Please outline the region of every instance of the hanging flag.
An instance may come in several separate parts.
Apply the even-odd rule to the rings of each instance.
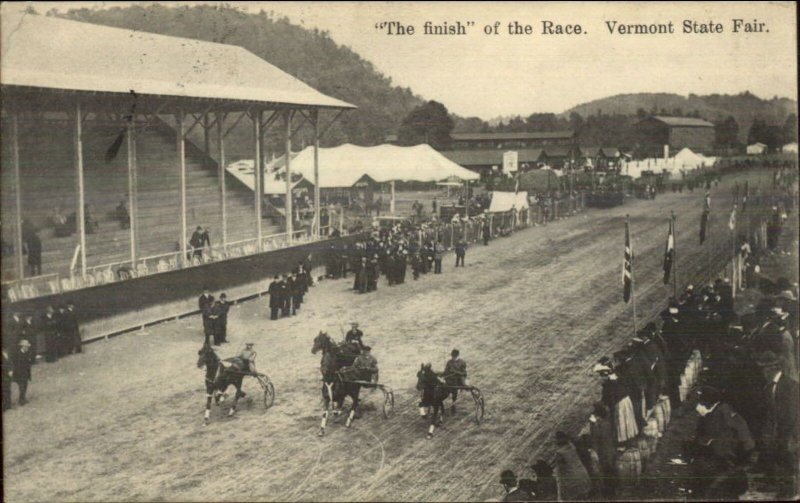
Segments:
[[[709,210],[705,208],[701,216],[700,229],[699,237],[700,241],[700,245],[702,245],[706,238],[706,232],[708,223],[709,215]]]
[[[622,271],[623,289],[623,299],[626,304],[630,301],[632,289],[632,273],[633,253],[630,239],[629,222],[626,218],[625,227],[625,245]]]
[[[732,210],[729,220],[729,222],[728,226],[731,231],[734,231],[736,224],[736,206],[734,203]]]
[[[674,220],[670,219],[667,239],[666,242],[663,266],[664,274],[664,284],[668,284],[669,282],[673,264],[675,251],[674,246]]]

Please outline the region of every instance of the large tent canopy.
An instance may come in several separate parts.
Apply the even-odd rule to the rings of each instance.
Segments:
[[[464,181],[479,179],[479,175],[454,163],[426,144],[406,147],[385,144],[379,146],[367,147],[346,144],[336,147],[319,149],[319,188],[334,188],[351,187],[365,176],[379,183],[398,181],[434,182],[456,179]],[[308,147],[291,159],[291,172],[301,174],[310,181],[314,181],[314,147]],[[280,171],[285,170],[285,162],[273,163]]]
[[[669,173],[673,176],[677,173],[689,171],[704,167],[712,167],[716,161],[716,157],[708,157],[694,152],[688,148],[684,148],[673,157],[667,159],[661,158],[647,159],[627,162],[622,165],[622,173],[635,178],[640,178],[643,171],[649,171],[655,173]]]
[[[514,192],[505,192],[493,191],[492,194],[490,206],[488,210],[490,212],[506,212],[515,209],[519,211],[527,210],[529,206],[528,199],[528,194],[526,191]]]
[[[2,17],[2,50],[0,78],[5,89],[11,86],[17,89],[46,89],[50,91],[80,93],[110,93],[138,97],[137,105],[140,111],[155,98],[203,100],[246,102],[272,107],[277,105],[325,108],[355,108],[349,104],[321,93],[241,47],[104,26],[39,15],[4,13]]]

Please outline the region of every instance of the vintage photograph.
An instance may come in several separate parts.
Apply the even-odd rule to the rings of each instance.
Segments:
[[[767,501],[800,499],[799,326],[797,2],[40,2],[0,3],[0,227],[2,238],[2,473],[3,502],[397,501]]]

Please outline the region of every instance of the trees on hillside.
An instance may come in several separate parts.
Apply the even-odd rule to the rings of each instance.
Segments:
[[[450,135],[455,125],[444,105],[435,101],[430,101],[413,109],[403,120],[398,130],[398,145],[416,145],[422,143],[426,143],[438,150],[447,149],[452,141]]]
[[[721,121],[715,123],[715,146],[719,148],[730,148],[735,147],[738,143],[739,126],[736,120],[733,116],[729,116]]]

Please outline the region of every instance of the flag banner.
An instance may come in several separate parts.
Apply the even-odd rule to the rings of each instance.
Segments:
[[[702,245],[706,238],[706,234],[709,216],[709,210],[705,209],[701,215],[700,230],[699,237],[700,241],[700,245]]]
[[[734,203],[729,220],[728,226],[731,231],[734,231],[736,224],[736,206]]]
[[[623,290],[623,299],[626,304],[630,301],[632,289],[632,273],[633,253],[630,238],[629,223],[626,219],[625,228],[625,244],[622,270]]]
[[[664,273],[664,284],[669,284],[674,258],[675,251],[674,246],[674,220],[671,219],[669,225],[668,233],[665,248],[663,267]]]

